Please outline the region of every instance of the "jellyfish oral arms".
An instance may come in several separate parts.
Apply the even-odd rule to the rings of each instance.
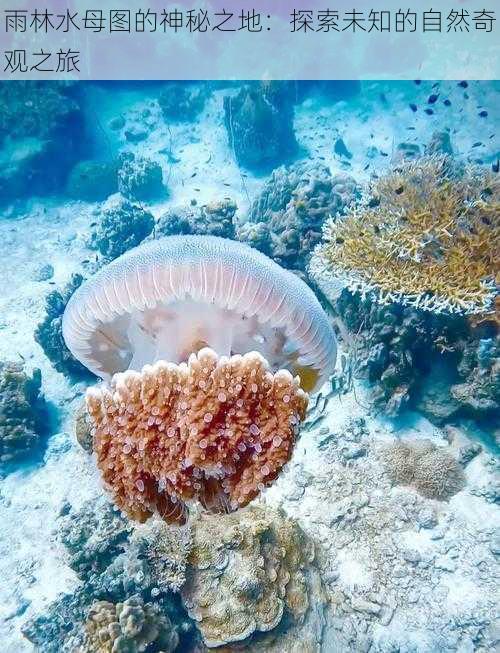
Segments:
[[[132,518],[142,522],[157,511],[168,523],[183,523],[186,518],[186,504],[197,499],[209,512],[231,512],[245,505],[274,480],[291,455],[300,421],[304,418],[308,398],[287,370],[270,373],[266,361],[256,352],[230,357],[219,357],[212,349],[204,348],[179,365],[161,361],[143,369],[142,373],[126,372],[115,375],[110,385],[89,390],[87,401],[88,410],[95,427],[94,448],[104,480],[118,506]]]
[[[63,334],[70,351],[105,382],[88,391],[87,408],[94,427],[94,448],[101,473],[117,504],[133,518],[143,521],[157,511],[169,522],[184,522],[187,504],[195,499],[211,511],[228,512],[245,505],[274,480],[291,455],[298,429],[307,407],[307,393],[327,379],[335,364],[336,346],[331,325],[313,293],[299,278],[244,244],[213,237],[173,236],[142,245],[112,262],[76,291],[67,306],[63,321]]]
[[[304,379],[304,389],[311,392],[327,379],[335,364],[336,348],[334,335],[326,315],[311,289],[294,274],[282,268],[258,251],[238,242],[209,236],[172,236],[144,244],[128,252],[105,267],[77,290],[68,303],[63,319],[63,334],[67,345],[76,358],[97,375],[109,381],[114,373],[132,369],[137,370],[158,360],[178,363],[187,361],[190,354],[208,346],[221,355],[243,354],[252,351],[260,352],[274,370],[285,368]]]

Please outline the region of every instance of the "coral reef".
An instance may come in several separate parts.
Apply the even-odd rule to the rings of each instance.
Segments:
[[[186,581],[187,563],[192,544],[192,530],[189,524],[182,526],[166,525],[164,521],[155,517],[144,524],[136,527],[131,538],[131,546],[137,553],[138,558],[146,560],[149,568],[152,583],[160,592],[178,592]]]
[[[333,176],[327,167],[317,162],[301,162],[288,167],[282,166],[274,170],[259,196],[255,200],[252,205],[248,222],[243,223],[237,230],[237,238],[248,243],[272,257],[283,266],[294,269],[305,269],[314,246],[320,241],[322,225],[329,218],[342,213],[347,205],[353,201],[356,193],[356,185],[352,178],[343,174]]]
[[[100,470],[118,505],[132,518],[145,522],[156,510],[166,521],[183,523],[186,518],[185,502],[197,499],[208,509],[217,512],[231,511],[244,506],[275,479],[291,455],[299,423],[304,417],[308,396],[299,388],[299,380],[283,369],[272,375],[264,358],[255,352],[229,358],[219,357],[211,349],[205,348],[190,356],[188,364],[177,365],[160,362],[144,368],[142,373],[129,372],[114,375],[110,386],[99,386],[88,390],[87,407],[95,428],[94,445]]]
[[[85,626],[86,634],[81,653],[114,653],[118,651],[127,651],[127,653],[141,653],[145,651],[161,651],[161,653],[172,653],[177,647],[179,640],[177,632],[167,616],[163,615],[158,607],[151,603],[146,603],[139,597],[132,597],[121,603],[115,604],[105,601],[99,601],[91,606]]]
[[[68,376],[90,377],[91,373],[72,355],[65,343],[62,333],[62,315],[71,296],[84,280],[80,274],[74,274],[64,289],[51,291],[46,297],[45,308],[46,316],[38,325],[34,333],[34,339],[42,348],[45,354],[54,366],[57,371]]]
[[[141,243],[151,232],[154,226],[154,217],[140,206],[120,196],[113,196],[99,210],[99,221],[90,239],[89,246],[99,251],[106,261],[116,258],[125,252]]]
[[[118,188],[117,174],[118,164],[114,161],[85,160],[77,163],[72,169],[66,183],[66,192],[69,197],[79,200],[92,202],[105,200],[111,195],[117,192]]]
[[[500,416],[500,337],[497,333],[497,336],[468,341],[463,353],[461,361],[458,367],[458,372],[464,382],[451,386],[451,396],[461,407],[463,411],[474,416],[497,418]]]
[[[211,648],[235,642],[251,643],[250,636],[271,631],[279,625],[283,628],[302,623],[311,603],[321,602],[321,593],[314,595],[310,592],[311,563],[314,557],[313,545],[295,523],[288,520],[278,511],[258,506],[253,506],[232,515],[217,517],[204,515],[193,524],[193,547],[189,557],[188,580],[181,592],[189,614],[196,622],[206,645]],[[259,640],[256,650],[267,650],[265,640]],[[306,650],[306,641],[302,650]]]
[[[392,483],[412,486],[422,495],[428,498],[444,501],[449,499],[465,487],[466,481],[462,467],[448,452],[434,445],[431,441],[427,440],[400,441],[386,447],[383,453],[383,460]]]
[[[67,83],[26,81],[20,81],[13,84],[2,84],[0,90],[0,200],[10,200],[35,194],[46,194],[61,188],[67,175],[67,170],[81,154],[84,132],[83,115],[76,97],[71,96],[72,86]]]
[[[173,235],[187,235],[191,234],[202,235],[211,235],[229,238],[234,238],[235,233],[234,218],[237,208],[236,203],[228,197],[218,201],[214,201],[202,206],[180,207],[168,209],[159,219],[155,227],[154,236],[159,237]]]
[[[309,272],[328,297],[337,297],[339,280],[350,288],[365,294],[370,292],[382,303],[397,302],[435,312],[478,314],[491,310],[496,293],[500,228],[500,183],[497,176],[476,169],[456,170],[446,156],[434,156],[403,163],[384,176],[374,181],[364,201],[351,206],[343,219],[332,218],[326,223],[323,243],[316,248]]]
[[[41,384],[41,373],[39,369],[35,369],[31,376],[27,374],[22,363],[8,362],[0,362],[0,462],[4,463],[18,460],[30,455],[40,444],[43,433],[47,430],[47,410],[43,398],[40,394]]]
[[[210,94],[208,87],[205,85],[199,85],[195,86],[187,83],[169,83],[159,96],[158,101],[165,121],[188,122],[192,121],[201,113]]]
[[[136,200],[149,200],[160,196],[165,193],[165,188],[163,184],[163,175],[161,166],[156,162],[140,156],[136,156],[132,153],[128,152],[122,154],[120,157],[121,166],[118,171],[118,189],[123,196],[129,199]]]
[[[243,86],[236,96],[225,96],[224,101],[225,124],[228,135],[229,144],[239,165],[254,170],[262,170],[269,169],[291,158],[298,149],[293,128],[293,103],[287,85],[279,82],[262,82]]]

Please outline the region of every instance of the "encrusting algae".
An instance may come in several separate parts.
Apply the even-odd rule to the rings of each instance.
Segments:
[[[344,217],[332,217],[326,222],[322,243],[315,249],[310,268],[311,275],[326,294],[332,298],[339,286],[339,280],[353,290],[374,294],[381,303],[398,302],[428,311],[469,314],[485,313],[492,310],[500,277],[500,182],[497,176],[472,168],[461,171],[453,170],[449,159],[444,156],[432,156],[406,162],[372,183],[367,197],[351,206]]]

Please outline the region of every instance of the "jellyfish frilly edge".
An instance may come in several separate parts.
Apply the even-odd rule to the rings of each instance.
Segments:
[[[69,302],[63,319],[63,334],[68,347],[81,362],[104,380],[87,392],[87,407],[93,426],[94,448],[103,479],[118,506],[131,517],[142,522],[157,511],[167,522],[184,523],[189,503],[196,500],[212,512],[231,512],[247,504],[276,478],[289,458],[309,401],[306,392],[317,390],[335,366],[336,344],[332,328],[316,297],[304,282],[252,248],[237,242],[209,236],[171,236],[139,246],[112,262],[79,288]]]

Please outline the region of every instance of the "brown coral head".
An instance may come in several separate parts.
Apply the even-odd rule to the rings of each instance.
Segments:
[[[275,479],[291,455],[300,422],[305,416],[308,398],[295,378],[287,371],[270,372],[266,360],[256,352],[220,358],[212,349],[204,348],[179,365],[162,361],[144,367],[141,373],[128,371],[114,375],[110,383],[89,389],[87,396],[88,411],[94,426],[94,448],[101,473],[118,506],[134,519],[144,521],[157,511],[168,523],[185,523],[187,514],[186,503],[198,501],[211,512],[231,512],[247,504]]]

